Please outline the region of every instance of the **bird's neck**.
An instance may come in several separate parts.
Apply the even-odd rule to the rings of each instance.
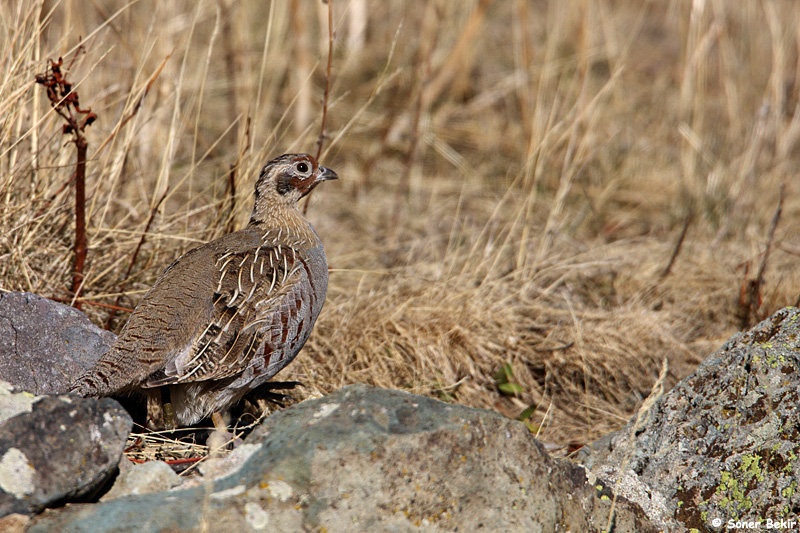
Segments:
[[[263,209],[255,209],[248,224],[248,229],[253,229],[262,233],[262,240],[266,243],[278,242],[282,244],[291,245],[295,242],[299,245],[304,244],[312,245],[318,242],[318,237],[308,222],[299,211],[296,205],[279,204]]]

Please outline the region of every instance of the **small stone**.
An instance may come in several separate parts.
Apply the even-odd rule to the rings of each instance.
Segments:
[[[100,501],[107,501],[124,496],[136,494],[165,491],[173,488],[181,484],[182,480],[169,465],[162,461],[154,460],[132,466],[120,474],[110,491],[102,497]]]

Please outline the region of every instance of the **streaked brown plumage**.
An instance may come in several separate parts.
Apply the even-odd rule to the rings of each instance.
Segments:
[[[319,165],[312,156],[287,154],[270,161],[263,169],[256,183],[254,211],[247,227],[189,251],[166,269],[136,308],[114,345],[94,366],[71,385],[70,391],[85,396],[103,396],[140,390],[152,399],[160,387],[168,387],[176,425],[190,425],[211,414],[223,410],[266,381],[292,361],[307,340],[325,299],[328,279],[326,256],[319,237],[297,209],[297,202],[320,182],[337,178],[336,173]]]

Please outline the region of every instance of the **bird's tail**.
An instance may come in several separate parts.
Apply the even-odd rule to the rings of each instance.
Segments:
[[[97,397],[108,396],[127,390],[132,382],[136,381],[136,377],[127,372],[121,363],[124,359],[113,346],[109,351],[105,353],[95,365],[72,382],[68,391],[84,397]]]

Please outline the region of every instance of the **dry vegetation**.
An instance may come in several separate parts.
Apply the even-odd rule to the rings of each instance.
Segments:
[[[537,407],[528,422],[543,440],[563,444],[585,442],[624,424],[653,386],[664,358],[669,361],[668,387],[687,375],[732,333],[781,307],[795,304],[800,292],[800,198],[794,175],[800,163],[800,4],[792,0],[559,0],[387,1],[333,0],[334,50],[327,134],[322,160],[343,178],[316,189],[307,213],[325,243],[332,271],[328,300],[306,349],[279,378],[304,381],[302,397],[332,391],[352,381],[397,388],[516,416],[528,406]],[[327,57],[327,7],[318,1],[14,1],[0,4],[0,194],[0,288],[71,300],[73,272],[75,149],[34,76],[63,55],[81,102],[99,116],[87,130],[86,211],[88,245],[82,309],[98,324],[118,330],[128,314],[106,306],[133,307],[165,266],[191,247],[247,223],[253,179],[262,164],[279,153],[316,150]],[[739,304],[756,277],[768,246],[770,254],[751,306]],[[772,241],[768,237],[784,183],[783,208]]]

